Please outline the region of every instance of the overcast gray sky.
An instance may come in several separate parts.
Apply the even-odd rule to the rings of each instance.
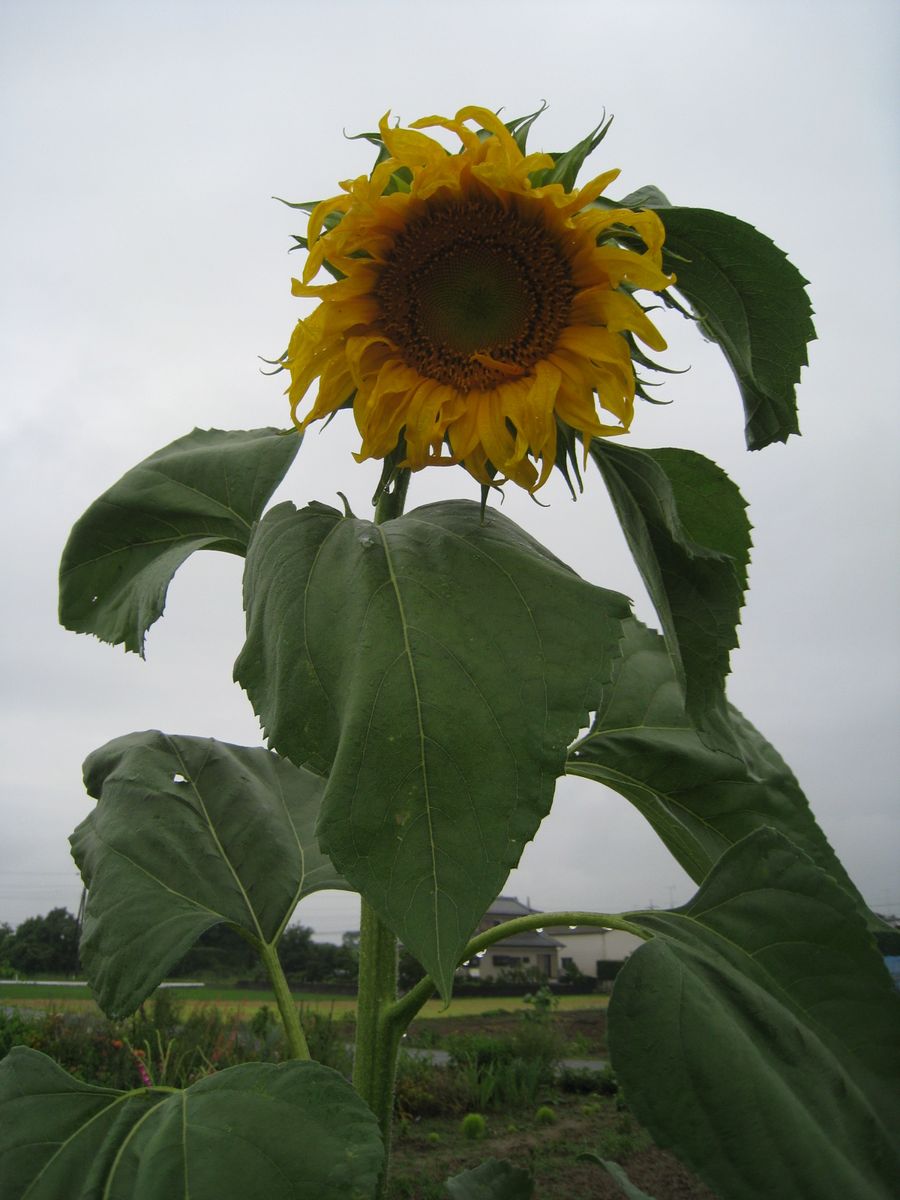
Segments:
[[[78,901],[79,885],[65,839],[89,808],[79,780],[82,757],[112,737],[145,727],[258,744],[259,726],[230,673],[242,640],[239,558],[199,554],[175,577],[165,617],[149,634],[147,662],[56,626],[56,568],[69,526],[127,468],[194,426],[240,428],[288,424],[282,380],[260,376],[257,355],[278,356],[302,307],[289,293],[300,262],[284,253],[300,221],[270,196],[306,200],[334,194],[336,182],[369,169],[372,148],[341,135],[373,128],[387,108],[406,121],[476,103],[517,115],[551,103],[532,134],[533,149],[566,149],[610,112],[615,123],[582,176],[622,168],[613,196],[656,182],[675,203],[715,208],[749,220],[776,241],[810,280],[819,336],[799,390],[803,438],[750,455],[743,448],[740,397],[723,358],[678,317],[665,320],[669,364],[692,370],[665,383],[666,408],[639,407],[632,444],[689,446],[717,460],[744,490],[756,531],[751,583],[730,694],[794,767],[828,836],[872,906],[900,911],[898,776],[898,369],[891,356],[898,343],[898,8],[890,0],[743,2],[514,2],[470,3],[138,2],[7,0],[0,7],[0,155],[4,177],[0,245],[4,586],[2,590],[0,919],[12,922]],[[504,889],[541,908],[617,909],[685,901],[693,887],[625,800],[584,780],[562,780],[552,812]],[[553,482],[541,493],[546,509],[511,491],[504,510],[590,580],[629,593],[645,620],[652,617],[596,474],[577,505]],[[339,487],[363,516],[379,471],[349,457],[358,440],[346,413],[321,436],[312,432],[277,499],[333,501]],[[296,917],[330,937],[357,926],[356,900],[333,892],[304,901]],[[409,504],[477,493],[462,469],[417,475]]]

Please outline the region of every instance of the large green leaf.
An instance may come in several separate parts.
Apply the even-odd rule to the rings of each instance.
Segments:
[[[746,439],[749,449],[759,449],[799,432],[794,391],[802,369],[807,363],[807,343],[816,337],[805,279],[770,239],[742,220],[711,210],[687,207],[658,207],[647,199],[647,207],[655,207],[665,227],[664,267],[677,275],[676,290],[688,300],[705,334],[721,347],[736,376],[744,406]]]
[[[179,566],[196,550],[215,549],[243,556],[252,526],[289,467],[300,446],[300,437],[269,428],[247,431],[195,430],[140,462],[91,505],[73,527],[61,559],[59,621],[66,627],[143,654],[145,633],[163,612],[168,585]]]
[[[0,1065],[0,1192],[5,1200],[269,1200],[367,1200],[374,1195],[383,1154],[376,1119],[338,1072],[313,1062],[240,1065],[207,1077],[185,1090],[151,1088],[125,1092],[83,1084],[39,1052],[17,1046]]]
[[[593,729],[571,749],[567,771],[605,784],[628,799],[649,822],[685,870],[699,884],[722,855],[732,845],[764,824],[780,830],[839,882],[861,914],[868,915],[867,907],[817,824],[798,782],[775,750],[734,707],[727,710],[738,755],[710,748],[697,732],[685,710],[683,693],[662,637],[633,620],[625,624],[621,657],[613,664],[613,681],[601,691]]]
[[[726,852],[690,904],[674,911],[630,913],[627,918],[655,935],[629,958],[617,979],[609,1013],[610,1056],[631,1108],[660,1145],[673,1149],[726,1200],[796,1200],[797,1196],[826,1200],[891,1200],[900,1176],[900,1002],[872,940],[846,893],[791,842],[771,829],[760,829]]]
[[[687,709],[699,727],[711,731],[727,746],[731,732],[724,717],[724,682],[729,669],[729,653],[737,644],[736,630],[744,593],[751,542],[745,502],[736,486],[715,463],[691,451],[675,449],[641,450],[595,440],[590,450],[603,475],[629,546],[658,614],[675,667],[685,692]]]
[[[531,1200],[534,1194],[533,1178],[530,1172],[505,1160],[498,1160],[491,1158],[473,1169],[467,1170],[447,1180],[444,1187],[452,1200]]]
[[[329,775],[317,833],[335,865],[428,970],[445,996],[466,941],[550,807],[556,778],[564,770],[566,747],[586,721],[587,702],[609,675],[628,601],[586,583],[511,522],[490,509],[482,523],[479,504],[457,501],[425,507],[377,526],[317,504],[298,512],[290,503],[271,510],[257,528],[248,551],[245,579],[248,637],[235,669],[277,751]]]
[[[134,1011],[205,929],[225,921],[258,945],[275,943],[301,897],[320,889],[347,887],[318,846],[314,832],[324,786],[322,779],[265,750],[151,731],[118,738],[93,753],[85,762],[85,784],[98,804],[71,836],[72,851],[89,891],[81,944],[81,963],[103,1009],[112,1017]]]

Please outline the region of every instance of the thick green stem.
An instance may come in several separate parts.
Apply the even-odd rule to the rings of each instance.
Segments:
[[[258,949],[271,982],[286,1035],[290,1058],[310,1060],[310,1051],[299,1018],[297,1010],[278,957],[276,947],[263,943]]]
[[[385,1147],[385,1166],[377,1196],[383,1196],[386,1185],[390,1146],[396,1061],[401,1031],[385,1019],[396,1001],[397,973],[397,941],[392,932],[384,926],[371,907],[362,899],[361,906],[360,951],[356,1038],[354,1060],[353,1083],[358,1093],[367,1103],[377,1118]]]
[[[361,899],[360,948],[356,1038],[354,1056],[353,1083],[359,1095],[368,1104],[378,1121],[384,1145],[384,1164],[375,1200],[382,1200],[386,1192],[390,1155],[396,1063],[402,1029],[386,1018],[397,1000],[397,938],[380,920],[365,900]],[[409,469],[396,470],[378,497],[374,519],[377,525],[402,515],[410,477]]]
[[[376,525],[399,517],[403,511],[411,473],[409,469],[398,469],[380,494],[376,505],[375,520]]]

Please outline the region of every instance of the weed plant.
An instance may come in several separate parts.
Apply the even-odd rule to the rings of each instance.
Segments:
[[[251,1061],[280,1062],[288,1057],[283,1028],[275,1012],[265,1004],[248,1021],[215,1006],[179,1005],[167,990],[160,990],[127,1021],[115,1022],[90,1014],[36,1010],[23,1013],[12,1009],[0,1010],[0,1058],[16,1045],[24,1045],[49,1055],[74,1076],[88,1083],[123,1089],[148,1084],[183,1088],[220,1069]],[[303,1016],[312,1052],[318,1060],[350,1077],[351,1055],[347,1047],[353,1033],[344,1021],[333,1019],[332,1014],[312,1011]]]

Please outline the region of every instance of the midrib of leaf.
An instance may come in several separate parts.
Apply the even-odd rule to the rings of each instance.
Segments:
[[[741,292],[733,285],[729,277],[716,261],[694,247],[688,239],[682,238],[679,244],[684,243],[684,248],[691,250],[691,255],[686,261],[701,259],[707,268],[723,282],[725,289],[736,302],[742,321],[743,346],[739,347],[736,338],[725,329],[721,321],[722,335],[737,353],[741,355],[749,369],[748,373],[755,380],[752,364],[745,361],[752,356],[752,341],[750,335],[750,322],[747,307],[743,300]],[[701,320],[707,321],[709,316],[708,311],[701,314]],[[680,290],[676,281],[675,290]],[[690,304],[695,303],[688,297]]]
[[[761,962],[757,962],[756,955],[766,951],[779,943],[766,943],[752,953],[734,941],[720,930],[707,925],[699,917],[689,913],[668,911],[666,917],[685,922],[690,926],[694,926],[724,943],[738,956],[755,963],[766,976],[772,994],[791,1012],[801,1014],[817,1034],[817,1038],[833,1059],[833,1054],[828,1045],[828,1041],[818,1034],[820,1024],[811,1011],[795,1000],[785,988]],[[773,894],[784,892],[790,899],[795,894],[780,888],[769,887],[764,889],[747,889],[731,894],[727,899],[703,909],[703,916],[721,909],[746,896],[758,897],[761,891]],[[793,942],[809,948],[813,943],[807,941]],[[704,938],[700,937],[701,953],[705,952]]]
[[[481,559],[505,578],[515,592],[522,609],[527,616],[540,650],[541,664],[546,662],[543,643],[539,629],[535,622],[533,614],[514,576],[509,573],[497,559],[491,557],[478,547],[451,529],[438,525],[439,532],[459,542],[464,550]],[[543,725],[546,730],[549,716],[549,705],[547,699],[547,682],[545,674],[542,670],[541,678],[544,700]],[[411,516],[409,520],[417,520],[431,530],[434,526],[420,517]]]
[[[112,1111],[116,1105],[124,1103],[136,1093],[134,1091],[118,1095],[73,1132],[70,1136],[60,1143],[58,1147],[31,1181],[26,1189],[22,1194],[21,1200],[25,1200],[59,1156],[97,1121],[104,1117]],[[45,1097],[54,1096],[71,1096],[69,1091],[61,1093],[44,1093]],[[151,1108],[149,1112],[155,1111]]]
[[[190,1193],[189,1182],[188,1154],[187,1141],[187,1090],[182,1092],[181,1101],[181,1117],[183,1160],[184,1200],[189,1200]]]
[[[768,995],[780,1002],[786,1010],[795,1016],[799,1014],[806,1020],[808,1032],[813,1036],[839,1076],[856,1096],[858,1105],[866,1111],[890,1141],[892,1132],[887,1128],[880,1112],[859,1085],[853,1074],[846,1070],[831,1046],[831,1038],[835,1036],[822,1026],[809,1010],[793,998],[765,966],[756,962],[755,956],[716,929],[709,928],[690,914],[669,912],[668,916],[695,926],[723,942],[740,956],[754,963],[765,975],[768,985]],[[727,900],[703,910],[709,912],[745,895],[758,895],[758,889],[736,893]],[[717,993],[711,990],[706,997],[727,1013]],[[745,1042],[759,1054],[755,1039],[744,1037]],[[779,1078],[768,1061],[763,1059],[768,1074]],[[705,942],[700,938],[700,953],[706,958]],[[852,1058],[856,1058],[853,1048],[841,1042]],[[685,968],[676,955],[680,973],[685,973]],[[843,1154],[841,1154],[855,1172],[857,1167]],[[749,978],[755,988],[760,986],[750,975]],[[768,943],[755,953],[771,948]],[[641,913],[631,913],[629,917],[641,917]],[[693,1093],[698,1096],[703,1093],[695,1088]],[[678,1012],[683,1012],[683,1006],[679,1001]],[[810,946],[810,942],[801,942],[802,946]],[[695,949],[691,943],[681,943]],[[764,889],[771,892],[782,889]],[[690,1058],[684,1060],[689,1064]]]
[[[438,881],[434,827],[432,816],[430,791],[425,751],[425,734],[418,680],[409,637],[409,629],[399,583],[395,570],[387,539],[379,526],[375,526],[381,539],[392,589],[397,603],[406,656],[414,693],[419,745],[419,758],[422,777],[432,870],[434,885],[432,905],[436,958],[441,962],[441,933],[437,908]]]
[[[84,567],[102,561],[107,558],[129,553],[136,548],[140,548],[158,545],[170,545],[181,540],[204,538],[221,541],[235,540],[224,533],[201,533],[200,532],[180,533],[176,536],[156,538],[130,543],[126,546],[121,546],[92,558],[81,560],[62,574],[67,576]]]
[[[596,768],[604,778],[598,779],[597,775],[586,775],[582,772],[566,770],[570,774],[603,783],[612,790],[618,790],[614,785],[615,780],[631,786],[640,798],[625,797],[655,828],[655,821],[664,824],[670,838],[677,844],[684,859],[677,859],[683,864],[688,861],[701,873],[710,870],[710,857],[706,851],[697,847],[697,837],[690,831],[689,824],[679,817],[680,812],[708,829],[714,837],[730,845],[729,840],[702,817],[694,813],[685,805],[664,793],[655,791],[647,785],[611,768],[600,766]],[[669,812],[665,805],[667,799],[673,808],[679,811]]]
[[[279,941],[284,930],[299,900],[306,877],[304,848],[290,812],[281,779],[276,772],[274,774],[280,800],[289,826],[293,834],[300,860],[299,881],[294,893],[293,901],[286,909],[285,915],[276,932],[271,942],[273,946]]]
[[[231,515],[249,531],[251,527],[251,523],[247,521],[245,517],[226,503],[214,496],[196,487],[167,475],[159,469],[147,468],[148,474],[156,475],[174,487],[183,489],[190,494],[202,497],[205,501],[209,501]],[[227,495],[229,491],[227,473],[223,473],[222,480]]]
[[[326,534],[317,548],[306,574],[303,592],[303,641],[308,662],[323,695],[334,713],[338,716],[338,710],[326,686],[315,661],[310,643],[308,614],[309,610],[309,594],[317,564],[329,540],[341,526],[341,522],[337,522]],[[293,532],[293,526],[285,522],[284,527],[272,538],[273,544],[277,545],[280,537],[289,538]]]
[[[703,816],[694,812],[684,803],[668,792],[652,787],[646,783],[629,775],[622,771],[600,764],[594,764],[587,761],[584,765],[598,767],[610,777],[619,779],[637,790],[650,796],[655,804],[659,803],[661,798],[668,802],[673,806],[701,824],[717,837],[728,839],[722,834]],[[567,769],[567,773],[591,779],[591,775],[585,776],[579,771]],[[573,763],[578,764],[581,760],[575,759]]]
[[[193,775],[189,770],[184,759],[170,737],[165,738],[182,767],[184,778],[189,781],[211,836],[240,893],[257,934],[258,940],[262,945],[266,942],[250,899],[234,867],[219,838],[196,783]],[[210,749],[208,746],[205,758],[198,771],[198,775],[201,774],[209,758]]]
[[[115,1175],[126,1149],[138,1130],[149,1117],[155,1113],[159,1106],[158,1104],[147,1110],[132,1126],[123,1139],[109,1169],[101,1200],[109,1200]],[[167,1098],[161,1098],[160,1103],[164,1103]]]
[[[93,836],[109,850],[112,854],[126,862],[138,872],[144,875],[171,895],[176,896],[193,906],[202,909],[223,920],[227,920],[224,914],[215,909],[211,908],[200,901],[172,887],[159,877],[136,861],[119,848],[115,846],[95,830],[92,830]]]

